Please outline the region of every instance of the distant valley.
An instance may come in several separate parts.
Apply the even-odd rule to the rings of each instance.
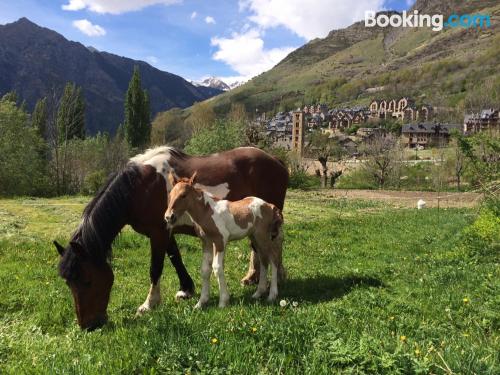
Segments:
[[[139,66],[144,88],[149,91],[152,115],[176,107],[184,108],[223,92],[220,88],[194,85],[177,75],[161,71],[144,62],[131,59],[100,51],[66,39],[56,32],[39,26],[24,17],[15,22],[0,26],[0,96],[14,89],[21,99],[26,101],[28,110],[32,110],[37,100],[54,92],[60,95],[66,82],[73,82],[82,87],[86,103],[86,126],[88,134],[94,134],[100,131],[113,134],[123,120],[123,112],[124,96],[135,65]]]

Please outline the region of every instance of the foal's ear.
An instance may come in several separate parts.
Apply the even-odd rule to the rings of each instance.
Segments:
[[[189,180],[189,184],[192,185],[193,185],[194,182],[197,175],[197,171],[195,171]]]
[[[176,185],[178,181],[178,180],[172,172],[171,170],[168,175],[168,180],[172,187]]]
[[[63,256],[65,251],[65,248],[56,241],[54,239],[53,243],[55,246],[60,256]]]

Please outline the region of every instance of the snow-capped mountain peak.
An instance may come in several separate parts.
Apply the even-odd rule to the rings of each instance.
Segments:
[[[228,85],[220,79],[216,77],[209,77],[200,82],[191,82],[195,85],[198,86],[202,86],[220,89],[220,90],[227,91],[231,89],[229,85]]]

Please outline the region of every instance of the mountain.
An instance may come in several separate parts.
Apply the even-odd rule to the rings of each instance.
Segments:
[[[179,76],[159,70],[144,62],[131,59],[100,51],[66,39],[56,32],[39,26],[25,18],[22,18],[10,24],[0,25],[0,95],[15,89],[20,97],[26,101],[28,108],[32,109],[38,99],[55,91],[60,95],[65,84],[70,81],[82,86],[86,102],[86,121],[87,131],[91,134],[101,131],[114,132],[119,124],[123,122],[124,98],[135,65],[140,69],[143,87],[149,91],[152,114],[175,107],[183,108],[221,93],[220,89],[208,87],[196,87]]]
[[[208,87],[218,89],[223,91],[227,91],[231,89],[231,87],[223,81],[220,79],[216,77],[209,77],[200,82],[192,82],[195,86],[202,87]]]
[[[244,103],[248,112],[290,110],[306,104],[325,103],[331,106],[368,105],[372,98],[410,96],[421,102],[448,109],[462,109],[471,98],[480,98],[500,87],[500,71],[498,63],[500,54],[500,25],[498,21],[500,14],[500,3],[496,0],[454,0],[417,0],[412,9],[418,9],[421,14],[444,14],[445,20],[449,14],[487,14],[491,16],[491,27],[475,28],[446,28],[441,31],[433,31],[429,28],[395,28],[365,27],[364,21],[355,23],[345,29],[333,30],[324,38],[315,39],[294,51],[273,68],[255,77],[245,84],[208,101],[218,113],[226,113],[233,102]]]

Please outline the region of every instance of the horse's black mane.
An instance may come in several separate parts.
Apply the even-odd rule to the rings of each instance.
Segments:
[[[84,209],[81,223],[72,236],[70,243],[61,260],[59,267],[59,274],[66,279],[72,279],[77,277],[78,269],[78,255],[72,248],[77,247],[79,252],[83,252],[85,257],[97,265],[107,262],[111,255],[111,246],[112,242],[126,222],[128,216],[128,212],[131,195],[137,183],[141,177],[140,168],[137,164],[129,163],[122,171],[112,174],[104,185],[97,193],[90,203]]]

